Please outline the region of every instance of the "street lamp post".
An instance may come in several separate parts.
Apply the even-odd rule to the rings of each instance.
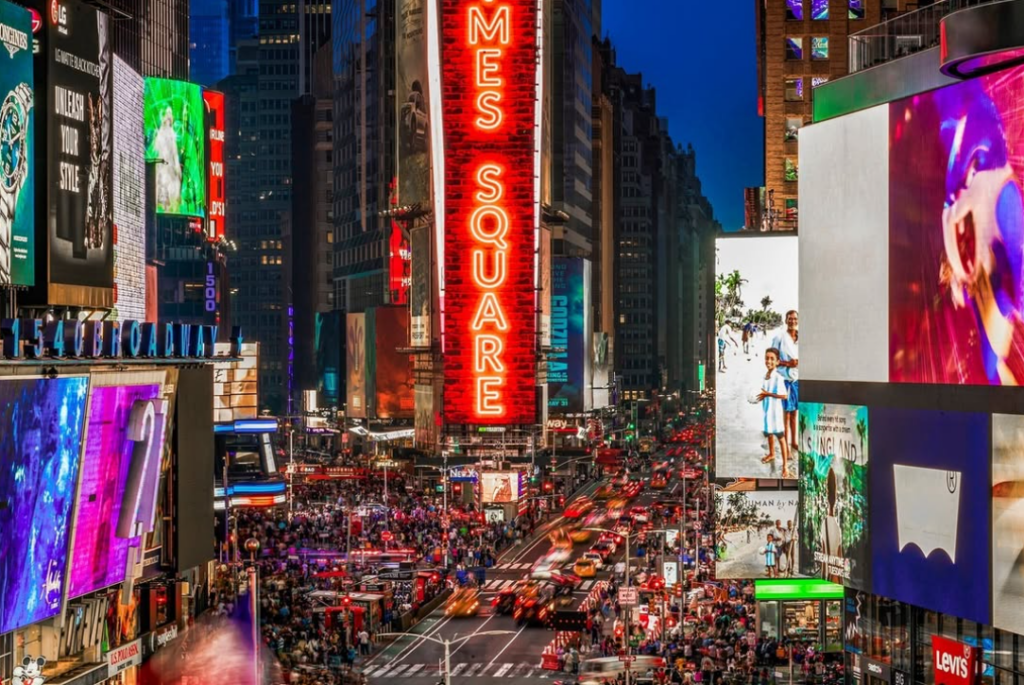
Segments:
[[[450,652],[451,645],[459,645],[471,639],[479,637],[515,634],[515,631],[507,630],[494,630],[474,633],[458,638],[439,638],[427,635],[413,635],[418,640],[425,640],[443,646],[444,650],[444,681],[445,685],[451,685]],[[411,635],[408,633],[380,633],[377,637],[405,637]]]
[[[289,429],[289,478],[288,489],[289,511],[289,520],[293,514],[294,506],[293,481],[294,477],[294,429]]]

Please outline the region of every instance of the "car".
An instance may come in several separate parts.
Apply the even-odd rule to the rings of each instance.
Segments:
[[[630,509],[629,515],[635,523],[643,524],[649,522],[649,514],[647,508],[636,506]]]
[[[655,475],[652,479],[650,484],[651,488],[656,489],[663,489],[667,487],[667,480],[664,476],[660,475]]]
[[[445,609],[445,615],[453,617],[471,617],[477,615],[479,608],[479,591],[475,588],[460,588],[448,599]]]
[[[614,531],[624,536],[628,535],[632,532],[633,524],[631,517],[624,515],[618,519]]]
[[[597,567],[593,560],[585,557],[576,560],[573,569],[575,574],[582,578],[592,578],[596,576],[597,572]]]
[[[531,581],[517,581],[517,582],[499,591],[492,601],[492,606],[494,609],[495,613],[507,615],[512,614],[517,597],[527,592],[531,585],[536,585],[536,583]]]
[[[592,532],[584,528],[579,528],[569,532],[568,537],[573,543],[585,543],[591,538]]]
[[[604,683],[613,683],[624,673],[627,667],[635,674],[643,674],[650,670],[665,668],[665,659],[661,657],[642,655],[635,655],[630,664],[615,656],[586,659],[580,666],[580,672],[578,678],[579,685],[600,685]]]
[[[612,542],[616,547],[624,542],[624,537],[617,533],[610,531],[604,531],[599,537],[599,542]]]
[[[616,550],[615,544],[609,541],[595,543],[591,548],[590,551],[595,551],[602,555],[602,561],[606,564],[614,554]]]
[[[594,505],[590,498],[582,497],[568,504],[564,512],[565,519],[578,519],[588,512],[593,509]]]
[[[555,598],[555,589],[551,584],[545,583],[530,592],[522,594],[515,600],[513,611],[513,618],[517,625],[533,625],[548,626],[556,610],[563,606],[565,601],[572,602],[572,597]]]
[[[553,549],[571,550],[573,546],[573,541],[563,528],[555,528],[548,536]]]
[[[582,555],[581,559],[589,559],[593,561],[597,569],[600,570],[604,564],[604,560],[603,556],[600,552],[589,550]]]
[[[614,496],[615,490],[610,484],[604,484],[597,489],[594,494],[595,499],[607,499]]]
[[[607,506],[609,510],[616,509],[620,509],[624,508],[627,504],[627,500],[622,497],[616,497],[611,499],[607,502]]]

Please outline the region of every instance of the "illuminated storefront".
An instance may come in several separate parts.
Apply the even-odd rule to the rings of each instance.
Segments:
[[[758,634],[781,640],[797,641],[824,646],[826,652],[841,652],[843,643],[842,622],[842,604],[844,588],[840,585],[821,580],[800,578],[796,579],[771,579],[755,581],[755,597],[758,603]]]

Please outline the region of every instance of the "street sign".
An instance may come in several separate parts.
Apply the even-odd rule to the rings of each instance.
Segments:
[[[383,531],[381,534],[382,541],[387,542],[392,541],[394,537],[390,531]]]
[[[618,592],[618,601],[621,606],[636,606],[638,603],[638,592],[636,588],[629,587],[631,588],[620,588]]]

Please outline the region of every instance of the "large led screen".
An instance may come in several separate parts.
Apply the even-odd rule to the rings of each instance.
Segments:
[[[68,545],[78,473],[88,385],[87,377],[62,377],[53,379],[33,378],[9,378],[0,380],[0,532],[0,623],[0,634],[55,616],[60,610],[68,557]]]
[[[206,217],[205,133],[204,120],[205,106],[200,85],[176,80],[159,78],[147,78],[145,86],[145,108],[144,112],[147,158],[155,164],[155,200],[157,213]]]
[[[68,590],[68,598],[74,598],[124,581],[129,547],[137,538],[118,537],[117,529],[122,509],[130,504],[125,501],[129,472],[137,443],[130,437],[130,421],[137,405],[160,397],[162,387],[158,384],[124,386],[94,387],[90,395],[86,436],[83,454],[81,483],[77,502],[76,527],[71,556]],[[144,447],[158,460],[162,450],[164,427],[161,422],[150,434]]]
[[[1019,634],[1024,633],[1024,416],[993,415],[992,420],[992,584],[993,626]]]
[[[415,410],[413,367],[410,355],[400,352],[401,348],[407,348],[409,336],[409,311],[403,307],[379,307],[374,309],[375,381],[375,396],[376,400],[375,413],[377,418],[414,418]]]
[[[515,471],[507,472],[486,472],[481,474],[480,485],[482,502],[486,504],[493,503],[511,503],[519,501],[522,491],[522,472]]]
[[[46,88],[37,77],[36,96],[46,103],[47,123],[47,233],[49,241],[49,304],[110,307],[113,295],[112,196],[113,161],[112,156],[112,64],[108,33],[108,16],[77,0],[64,0],[52,6],[60,11],[50,13],[45,40]]]
[[[990,535],[989,514],[990,488],[988,415],[971,413],[872,408],[869,413],[870,429],[869,513],[872,567],[871,585],[873,593],[981,623],[989,624]]]
[[[798,495],[797,491],[735,492],[718,490],[715,495],[718,536],[718,557],[715,574],[718,579],[789,577],[799,573],[799,546],[796,542],[798,521]]]
[[[548,414],[558,415],[583,413],[587,408],[585,398],[588,392],[590,363],[591,358],[588,343],[590,336],[587,325],[589,316],[589,286],[590,262],[581,258],[559,258],[553,259],[552,268],[551,322],[551,351],[548,357],[547,371],[548,385]]]
[[[202,94],[206,110],[206,129],[208,133],[209,154],[208,159],[208,187],[207,240],[214,241],[225,237],[226,203],[226,190],[224,157],[225,137],[225,95],[219,92],[204,90]]]
[[[715,307],[717,333],[716,420],[717,477],[795,478],[798,470],[797,441],[799,315],[798,310],[798,250],[796,236],[758,236],[754,237],[722,237],[717,240],[716,294]]]
[[[801,507],[800,512],[799,539],[802,574],[862,589],[870,588],[870,552],[868,532],[868,412],[866,407],[805,402],[800,405],[798,414]]]
[[[436,9],[428,9],[427,29],[431,31],[430,13],[438,12],[440,59],[432,68],[440,68],[443,121],[443,215],[437,223],[443,257],[444,409],[446,424],[534,424],[537,420],[537,308],[536,249],[539,220],[539,188],[540,78],[538,0],[509,0],[499,3],[440,0]]]
[[[31,19],[28,11],[5,1],[0,3],[0,24],[5,50],[0,53],[0,94],[4,95],[0,110],[0,172],[2,176],[0,189],[0,286],[21,285],[34,286],[35,232],[35,158],[35,140],[34,129],[36,106],[33,88],[33,73]]]
[[[398,108],[398,199],[401,205],[429,205],[431,182],[431,143],[427,49],[425,4],[424,0],[398,0],[397,5],[397,66],[395,82],[397,91],[395,100]]]
[[[1024,199],[1020,181],[1024,168],[1024,113],[1018,105],[1024,97],[1024,66],[987,77],[970,80],[892,103],[890,139],[890,379],[895,382],[1012,385],[1024,384],[1024,337],[1022,273],[1024,269]]]
[[[114,309],[110,316],[116,320],[132,320],[145,321],[146,284],[145,184],[146,180],[143,117],[144,78],[118,56],[114,54],[113,125],[114,129],[113,148],[114,161],[113,176]]]

